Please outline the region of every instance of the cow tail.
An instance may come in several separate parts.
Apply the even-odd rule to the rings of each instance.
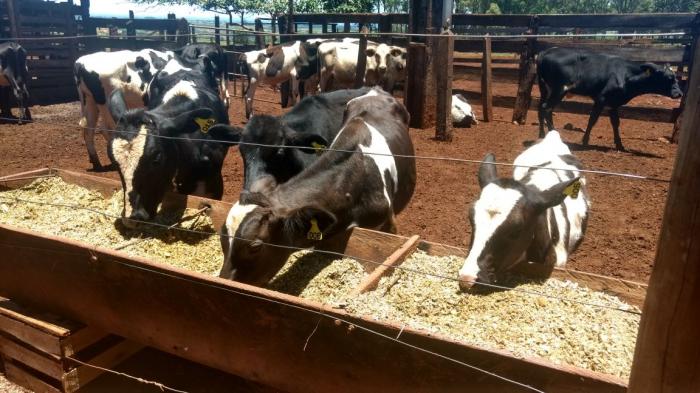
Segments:
[[[79,121],[79,127],[86,127],[87,125],[86,111],[85,107],[86,105],[86,101],[85,96],[81,88],[82,77],[81,76],[83,67],[81,63],[76,62],[74,65],[74,77],[78,94],[80,105],[81,113],[81,117]]]

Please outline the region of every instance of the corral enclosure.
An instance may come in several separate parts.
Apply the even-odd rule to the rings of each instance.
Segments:
[[[410,129],[418,155],[478,159],[491,150],[501,161],[510,161],[536,137],[536,131],[531,121],[519,127],[511,123],[511,110],[516,104],[520,74],[518,68],[527,45],[539,50],[553,45],[583,47],[620,54],[638,61],[670,62],[677,67],[679,77],[687,77],[692,36],[625,39],[607,38],[497,38],[502,34],[545,34],[619,32],[651,33],[676,32],[693,33],[694,14],[671,15],[587,16],[506,16],[456,15],[453,20],[455,32],[461,34],[491,34],[492,50],[494,120],[469,129],[456,129],[453,144],[443,144],[432,140],[432,130]],[[661,212],[668,190],[668,182],[651,182],[588,174],[594,206],[589,231],[583,246],[572,258],[571,267],[584,271],[643,282],[649,278],[661,220]],[[189,25],[173,16],[166,20],[114,19],[88,18],[79,6],[38,2],[59,15],[72,16],[77,34],[99,34],[101,38],[51,41],[47,46],[75,49],[52,52],[41,45],[31,49],[29,66],[34,75],[30,87],[38,105],[73,101],[72,58],[95,50],[167,46],[172,47],[189,42],[219,42],[233,53],[253,48],[255,44],[238,45],[249,33]],[[593,146],[585,148],[577,144],[581,135],[574,128],[585,126],[589,105],[585,100],[575,99],[560,106],[555,119],[559,128],[570,122],[572,129],[562,130],[563,136],[587,168],[646,175],[665,180],[670,178],[676,147],[658,139],[670,135],[676,101],[657,96],[646,96],[635,100],[623,112],[622,135],[631,150],[624,153],[611,150],[611,129],[605,117],[595,128]],[[417,192],[409,208],[397,218],[401,235],[420,234],[422,239],[467,247],[470,231],[466,216],[467,205],[477,196],[476,166],[419,159]],[[87,162],[77,126],[79,116],[76,104],[64,104],[37,108],[37,123],[23,126],[2,125],[0,131],[0,176],[45,166],[84,171]],[[325,15],[294,15],[300,39],[321,33],[355,32],[360,24],[368,24],[374,32],[407,31],[407,15]],[[454,92],[464,92],[479,114],[483,113],[481,80],[483,39],[455,41]],[[235,201],[241,188],[242,166],[236,150],[232,149],[225,165],[226,201]],[[281,114],[276,91],[265,89],[260,96],[265,102],[255,103],[258,113]],[[230,113],[232,124],[245,124],[241,101],[234,99]],[[405,37],[370,36],[371,39],[403,45],[409,40]],[[19,21],[31,22],[29,1],[15,1],[26,13]],[[55,35],[62,28],[58,24],[47,27],[47,36]],[[50,64],[50,72],[42,72],[41,64]],[[510,174],[509,168],[499,168],[502,175]],[[62,35],[70,36],[68,22]],[[115,172],[102,175],[117,180]],[[25,37],[42,34],[25,32]],[[261,29],[269,32],[269,25]]]

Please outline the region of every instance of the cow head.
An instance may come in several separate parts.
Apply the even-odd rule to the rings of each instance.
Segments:
[[[219,277],[256,285],[264,285],[281,269],[289,256],[295,251],[295,247],[310,247],[314,242],[308,239],[309,232],[315,230],[325,233],[335,224],[336,218],[333,214],[321,208],[313,206],[291,209],[273,204],[269,198],[260,193],[251,193],[244,191],[241,195],[241,200],[233,206],[222,229],[222,248],[224,252],[224,263]]]
[[[643,73],[640,77],[639,82],[644,84],[646,88],[644,90],[676,99],[682,97],[683,93],[679,85],[675,74],[668,65],[664,66],[663,67],[652,63],[645,63],[640,66]]]
[[[316,43],[300,42],[300,56],[298,57],[296,62],[297,74],[298,79],[304,80],[308,79],[319,72],[318,48],[321,43]]]
[[[528,250],[534,238],[538,221],[545,218],[546,210],[562,203],[566,197],[564,190],[579,179],[577,178],[559,183],[546,190],[542,191],[512,179],[499,178],[497,174],[494,154],[488,154],[480,167],[478,177],[482,190],[478,200],[471,207],[469,215],[472,230],[470,251],[463,266],[459,271],[460,287],[467,290],[479,282],[489,284],[497,283],[504,273],[525,259]]]
[[[240,141],[239,150],[244,163],[244,190],[257,191],[261,186],[257,183],[261,180],[269,182],[271,177],[275,184],[285,182],[290,178],[301,171],[301,165],[294,156],[297,149],[284,148],[279,146],[297,146],[304,154],[311,154],[315,152],[314,147],[327,146],[328,142],[321,136],[311,132],[305,133],[295,131],[286,125],[278,118],[267,115],[257,115],[252,117],[243,130],[223,124],[213,126],[209,133],[216,139],[223,139],[234,142]]]
[[[173,189],[173,180],[177,166],[177,150],[176,141],[160,137],[177,137],[197,130],[200,126],[195,120],[199,118],[208,118],[212,116],[212,111],[206,108],[202,108],[185,112],[172,117],[166,117],[159,113],[142,109],[128,110],[121,90],[117,89],[111,94],[109,108],[116,125],[115,133],[108,147],[109,157],[117,165],[124,193],[124,207],[122,213],[122,223],[128,227],[134,227],[138,221],[147,221],[153,218],[166,192]]]

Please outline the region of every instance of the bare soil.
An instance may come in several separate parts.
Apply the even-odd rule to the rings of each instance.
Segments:
[[[667,183],[591,174],[587,175],[592,204],[588,231],[580,249],[571,257],[570,268],[638,281],[647,281],[650,274],[668,188]],[[477,177],[478,165],[421,159],[417,161],[418,179],[415,193],[409,207],[398,216],[399,233],[403,235],[419,234],[423,239],[467,248],[471,230],[466,215],[468,205],[475,200],[479,192]],[[664,142],[661,138],[671,135],[671,123],[622,120],[622,138],[628,152],[619,152],[613,149],[612,132],[607,116],[602,117],[592,133],[591,146],[587,148],[580,147],[582,132],[563,130],[567,122],[578,128],[585,128],[588,116],[555,112],[555,122],[563,137],[587,168],[638,174],[666,179],[670,178],[677,146]],[[76,127],[79,119],[78,103],[66,104],[32,108],[37,123],[21,125],[0,124],[0,176],[43,167],[56,167],[84,172],[90,167],[82,137],[82,131]],[[487,152],[494,152],[499,161],[511,161],[531,142],[537,139],[536,112],[530,111],[527,126],[511,125],[512,108],[495,107],[495,121],[480,124],[469,129],[456,128],[452,144],[433,140],[434,130],[410,129],[417,155],[477,159],[482,159]],[[233,148],[226,159],[224,171],[226,201],[235,201],[241,189],[243,172],[239,153]],[[286,110],[279,106],[279,94],[268,88],[258,89],[257,97],[274,103],[256,101],[256,113],[281,114]],[[634,100],[630,105],[652,108],[675,108],[679,102],[658,96],[648,95]],[[243,102],[234,98],[230,112],[232,125],[245,125]],[[515,96],[517,85],[495,82],[493,96]],[[477,81],[460,80],[455,82],[455,90],[480,91]],[[104,141],[98,136],[97,147],[103,164],[108,163]],[[115,171],[97,174],[118,180]],[[480,118],[481,103],[471,102]],[[500,175],[507,176],[512,172],[507,168],[500,168]]]

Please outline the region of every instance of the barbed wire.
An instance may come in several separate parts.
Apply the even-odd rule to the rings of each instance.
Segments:
[[[539,393],[547,393],[534,387],[462,361],[401,340],[397,337],[393,337],[381,332],[358,324],[350,321],[348,319],[326,313],[321,309],[315,309],[296,304],[292,304],[252,293],[245,292],[231,288],[185,277],[154,269],[141,265],[136,265],[124,262],[108,256],[105,258],[128,268],[140,270],[183,281],[194,284],[225,291],[230,293],[299,310],[321,316],[334,321],[339,321],[355,328],[407,347],[448,361],[521,387]],[[78,256],[84,256],[84,254],[62,250],[56,250],[45,247],[29,246],[21,246],[14,244],[0,242],[2,246],[20,249],[29,249],[41,251],[56,252]]]
[[[545,167],[534,165],[526,165],[503,162],[488,162],[481,159],[467,159],[451,157],[429,156],[396,154],[375,152],[366,152],[359,150],[354,150],[338,149],[330,147],[320,147],[316,148],[285,145],[279,145],[249,142],[235,142],[227,140],[195,138],[179,137],[144,133],[137,131],[116,130],[99,127],[89,127],[71,124],[63,122],[54,122],[38,121],[33,119],[25,122],[32,123],[46,124],[70,128],[78,128],[117,134],[140,135],[169,140],[178,140],[192,142],[202,142],[219,143],[233,145],[241,145],[268,148],[283,149],[290,149],[315,150],[327,152],[333,152],[391,157],[398,158],[409,158],[421,160],[428,160],[461,163],[476,164],[492,164],[497,166],[530,168],[537,169],[546,169],[556,171],[568,171],[572,170],[571,168]],[[651,181],[665,183],[670,183],[671,179],[666,179],[650,176],[594,169],[576,169],[575,171],[582,173],[599,175],[612,176],[630,179]],[[18,121],[14,118],[0,117],[0,120],[11,121]]]
[[[388,268],[426,276],[460,283],[464,281],[458,278],[405,267],[400,265],[396,266],[356,256],[349,255],[344,253],[326,250],[291,246],[265,242],[260,243],[271,247],[295,251],[311,251],[336,257],[353,259],[378,266],[383,266]],[[639,311],[611,306],[558,296],[536,291],[526,290],[515,287],[511,287],[495,284],[476,281],[475,285],[491,289],[517,292],[535,296],[546,297],[564,302],[570,302],[592,307],[603,308],[635,315],[642,315]],[[122,217],[100,210],[80,205],[40,201],[14,197],[8,197],[0,194],[0,200],[19,202],[20,203],[41,205],[87,211],[113,219],[121,219]],[[148,221],[131,219],[135,223],[162,228],[168,230],[176,230],[199,235],[216,236],[236,240],[249,241],[247,239],[233,235],[190,229]]]

